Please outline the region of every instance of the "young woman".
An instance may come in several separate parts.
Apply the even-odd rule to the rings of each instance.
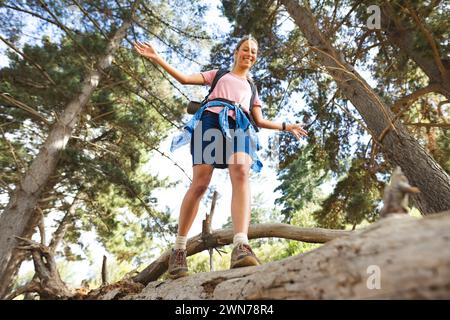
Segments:
[[[200,202],[210,182],[214,168],[228,168],[232,185],[231,211],[234,234],[233,242],[234,248],[231,255],[231,268],[257,265],[261,264],[248,244],[248,229],[250,221],[250,200],[249,169],[259,172],[262,165],[256,154],[259,147],[254,129],[249,121],[250,103],[252,92],[249,82],[249,71],[256,61],[258,50],[258,43],[254,38],[244,37],[238,43],[233,53],[234,59],[233,68],[218,81],[206,104],[198,110],[190,122],[185,127],[185,133],[174,140],[175,148],[182,144],[190,142],[193,159],[193,180],[182,202],[179,219],[177,238],[169,260],[169,277],[176,278],[187,275],[186,250],[187,235],[197,213]],[[187,75],[174,68],[161,58],[150,43],[135,42],[134,47],[138,53],[158,64],[182,84],[205,85],[210,86],[218,70],[212,70],[191,75]],[[298,124],[276,123],[263,118],[261,108],[262,104],[256,92],[251,113],[256,125],[260,128],[289,131],[299,139],[306,135],[306,131]],[[212,153],[209,142],[214,135],[215,146]]]

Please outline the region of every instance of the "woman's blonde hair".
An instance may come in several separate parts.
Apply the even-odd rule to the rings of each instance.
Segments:
[[[258,48],[259,45],[257,40],[249,34],[249,35],[244,36],[240,39],[235,48],[233,52],[233,56],[234,58],[234,54],[237,53],[242,44],[247,40],[255,42]],[[250,71],[247,74],[247,78],[251,80],[252,80],[252,77]],[[233,63],[232,70],[235,68],[236,64],[236,59],[234,59]]]
[[[238,51],[240,47],[245,41],[250,40],[256,43],[257,47],[258,46],[258,42],[253,36],[249,34],[249,35],[244,36],[240,39],[235,48],[234,52],[236,52]]]

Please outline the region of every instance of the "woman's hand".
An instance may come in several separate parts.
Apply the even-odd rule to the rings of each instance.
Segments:
[[[299,141],[302,136],[307,136],[307,134],[306,130],[303,129],[301,125],[297,124],[286,124],[286,131],[288,131],[292,133]]]
[[[143,43],[139,41],[138,41],[134,43],[134,47],[138,53],[145,57],[150,59],[153,60],[157,60],[159,57],[158,53],[156,51],[152,45],[148,42],[145,42]]]
[[[204,85],[204,80],[203,76],[199,73],[191,75],[187,75],[179,71],[166,62],[156,51],[152,44],[146,41],[144,42],[137,41],[133,43],[133,45],[136,51],[141,55],[151,60],[160,66],[179,82],[179,83],[184,84],[198,84]]]

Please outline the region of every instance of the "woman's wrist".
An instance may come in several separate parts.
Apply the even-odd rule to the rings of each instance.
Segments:
[[[150,58],[149,56],[148,59],[160,65],[161,65],[161,62],[163,62],[162,58],[158,55],[158,56]]]
[[[286,131],[287,126],[286,122],[282,122],[282,127],[281,131]]]

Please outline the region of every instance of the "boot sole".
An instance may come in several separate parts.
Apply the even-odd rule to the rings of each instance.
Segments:
[[[236,268],[252,266],[256,266],[260,265],[256,258],[249,256],[247,256],[235,262],[231,267],[231,269]]]
[[[188,276],[188,272],[179,272],[181,273],[174,274],[170,274],[168,275],[170,279],[174,280],[179,278]]]

